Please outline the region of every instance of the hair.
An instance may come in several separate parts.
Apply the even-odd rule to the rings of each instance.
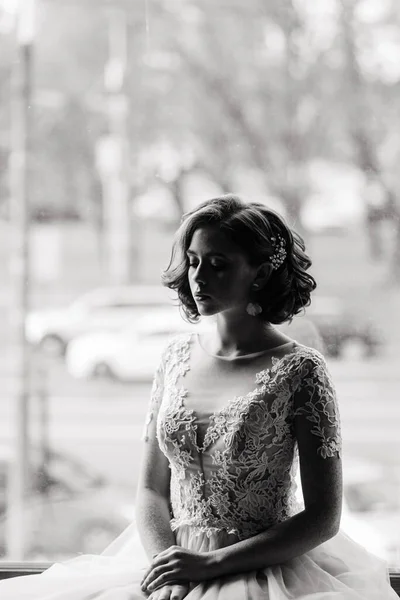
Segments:
[[[190,289],[188,278],[189,261],[186,253],[190,245],[193,234],[200,227],[215,226],[243,251],[251,265],[256,266],[269,261],[275,250],[271,238],[281,236],[285,243],[286,257],[281,265],[271,272],[267,285],[253,294],[251,300],[260,304],[262,311],[258,317],[262,320],[276,325],[290,320],[311,302],[311,293],[316,287],[316,281],[307,271],[311,265],[311,260],[305,252],[305,245],[301,236],[287,225],[284,219],[276,212],[259,203],[245,203],[239,196],[229,194],[210,199],[184,215],[175,236],[170,261],[161,278],[163,285],[177,292],[180,305],[186,318],[191,322],[196,322],[200,317]]]

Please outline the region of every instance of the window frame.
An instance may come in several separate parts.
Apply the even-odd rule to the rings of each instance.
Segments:
[[[40,562],[35,563],[29,562],[4,562],[0,564],[0,580],[18,576],[22,576],[42,573],[54,563]],[[389,570],[390,582],[392,587],[400,598],[400,570],[395,570]]]

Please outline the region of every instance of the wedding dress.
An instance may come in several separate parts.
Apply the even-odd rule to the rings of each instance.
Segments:
[[[293,341],[269,352],[254,353],[229,361],[202,351],[198,337],[192,333],[174,337],[167,346],[154,379],[144,438],[156,430],[159,446],[169,460],[171,471],[171,528],[175,532],[177,544],[199,552],[220,548],[254,535],[288,518],[301,510],[296,492],[296,473],[298,465],[298,451],[294,429],[295,419],[305,419],[311,435],[315,437],[317,451],[323,459],[340,454],[341,446],[339,415],[333,387],[322,354]],[[386,563],[366,550],[340,530],[336,536],[312,550],[285,563],[250,572],[239,573],[192,585],[186,600],[395,600],[398,596],[390,586]],[[100,555],[84,555],[55,564],[42,574],[17,577],[0,582],[0,600],[144,600],[140,585],[147,562],[133,523]],[[211,411],[217,400],[220,408]]]

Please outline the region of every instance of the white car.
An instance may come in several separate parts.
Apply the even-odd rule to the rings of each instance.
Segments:
[[[192,324],[184,321],[177,309],[147,311],[146,315],[130,326],[116,332],[101,332],[85,335],[75,339],[69,344],[66,355],[66,366],[68,371],[74,378],[87,379],[98,376],[108,376],[120,381],[146,381],[151,380],[159,363],[161,353],[169,338],[176,333],[187,332],[195,330],[206,330],[209,326],[209,322],[206,318],[199,324]]]
[[[137,285],[133,286],[122,286],[95,289],[81,296],[69,305],[65,307],[32,311],[28,316],[26,322],[26,335],[28,342],[35,346],[39,346],[46,353],[59,356],[64,354],[69,342],[77,336],[92,331],[115,330],[134,320],[139,318],[150,309],[171,306],[173,302],[171,291],[161,286],[151,285]]]

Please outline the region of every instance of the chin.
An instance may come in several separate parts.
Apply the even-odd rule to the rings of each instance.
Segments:
[[[218,314],[220,312],[218,309],[210,307],[206,307],[202,306],[201,307],[197,307],[198,313],[199,311],[200,316],[210,316]]]
[[[197,309],[201,317],[202,316],[210,316],[218,314],[221,311],[215,305],[199,303],[197,305]]]

